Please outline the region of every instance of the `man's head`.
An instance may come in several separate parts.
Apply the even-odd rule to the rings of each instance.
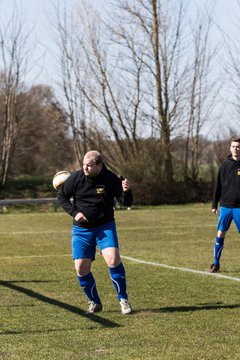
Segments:
[[[237,138],[232,138],[231,140],[230,151],[233,159],[237,161],[240,160],[240,138],[235,137]]]
[[[83,170],[85,175],[91,177],[95,177],[101,172],[103,164],[103,156],[97,151],[93,150],[86,153],[83,160]]]

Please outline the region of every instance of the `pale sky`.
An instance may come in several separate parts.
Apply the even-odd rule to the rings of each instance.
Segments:
[[[24,28],[31,31],[34,38],[33,44],[37,44],[32,52],[31,63],[32,61],[31,68],[27,76],[27,81],[38,83],[43,83],[44,82],[52,86],[54,82],[54,76],[53,74],[55,69],[53,56],[54,48],[54,34],[51,23],[55,16],[54,7],[59,3],[63,5],[66,1],[56,0],[0,0],[0,24],[5,24],[8,18],[10,19],[15,9],[17,9],[17,13],[24,19]],[[102,8],[111,0],[91,0],[97,8]],[[76,4],[80,3],[82,0],[66,0],[67,8],[71,9]]]
[[[38,82],[38,77],[40,82],[44,81],[50,84],[52,83],[53,65],[54,61],[52,52],[53,46],[53,32],[49,20],[53,14],[53,10],[52,3],[57,4],[60,0],[0,0],[0,24],[9,19],[16,5],[22,16],[24,17],[27,28],[31,29],[38,44],[38,45],[32,53],[32,69],[27,76],[27,80],[35,82]],[[233,35],[235,26],[239,22],[240,16],[240,6],[237,5],[238,0],[186,0],[191,5],[200,7],[206,3],[210,5],[215,1],[216,5],[214,9],[213,18],[216,23],[224,30],[226,34]],[[100,8],[109,4],[112,0],[92,0],[93,4]],[[66,4],[70,8],[82,0],[67,0]]]
[[[22,15],[24,19],[24,27],[26,31],[30,30],[34,38],[34,46],[31,52],[31,65],[25,79],[25,83],[30,86],[40,84],[45,84],[50,86],[57,91],[56,83],[58,79],[58,75],[56,63],[56,56],[54,59],[54,33],[49,20],[54,18],[53,4],[67,4],[67,8],[70,9],[76,4],[80,4],[82,0],[0,0],[0,25],[5,24],[8,19],[10,19],[14,9],[18,8],[18,14]],[[196,7],[201,9],[206,6],[213,10],[212,4],[216,4],[211,15],[215,25],[214,35],[213,40],[217,43],[222,40],[222,34],[217,30],[218,25],[224,33],[226,37],[233,38],[237,27],[240,22],[240,0],[183,0],[190,5],[190,9],[194,9],[192,17],[194,27],[194,20],[196,13]],[[205,132],[209,135],[213,133],[215,137],[215,129],[216,123],[220,130],[225,127],[226,123],[231,122],[235,128],[234,116],[232,116],[232,108],[227,106],[232,103],[232,96],[229,88],[229,84],[225,82],[225,91],[224,89],[217,107],[214,112],[215,124],[210,124],[211,128],[206,128]],[[117,0],[89,0],[93,6],[101,10],[110,6],[111,1]],[[218,61],[218,65],[215,71],[225,72],[224,65],[224,57],[227,57],[226,48],[223,47]],[[216,76],[220,76],[218,72]]]

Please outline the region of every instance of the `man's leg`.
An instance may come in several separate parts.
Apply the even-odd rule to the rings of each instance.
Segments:
[[[90,270],[91,268],[91,264],[92,260],[90,259],[76,259],[75,262],[75,266],[79,283],[85,294],[91,303],[87,312],[90,313],[94,313],[98,312],[102,310],[102,306],[98,293],[96,286],[96,283],[92,273]]]
[[[91,271],[91,264],[95,257],[96,246],[95,243],[95,236],[91,230],[86,229],[73,225],[72,232],[72,246],[73,258],[75,263],[75,267],[79,283],[85,294],[90,301],[90,305],[87,313],[93,313],[101,311],[102,307],[100,299],[97,290],[95,280]]]
[[[111,221],[99,227],[96,239],[97,244],[108,266],[112,282],[113,282],[121,306],[121,310],[123,314],[129,314],[132,310],[130,305],[128,302],[128,296],[126,290],[126,279],[125,270],[120,257],[118,246],[118,239],[116,229],[116,225],[114,221]]]
[[[220,231],[218,231],[217,234],[214,247],[214,260],[210,271],[212,272],[216,272],[219,270],[220,266],[220,259],[224,245],[225,236],[226,232]]]
[[[234,208],[233,211],[233,219],[237,228],[237,229],[240,234],[240,208]]]
[[[102,254],[109,268],[110,276],[116,291],[121,306],[121,310],[123,314],[127,314],[131,312],[132,310],[130,305],[128,301],[128,295],[126,289],[127,288],[126,283],[126,278],[125,269],[122,262],[121,261],[118,248],[114,248],[110,247],[112,248],[107,248],[103,250],[102,249]]]
[[[222,250],[223,250],[226,233],[230,227],[233,216],[232,208],[228,208],[220,207],[220,211],[218,221],[218,229],[216,238],[214,246],[214,260],[212,266],[211,264],[210,272],[214,273],[219,271],[220,267],[220,259],[222,254]]]

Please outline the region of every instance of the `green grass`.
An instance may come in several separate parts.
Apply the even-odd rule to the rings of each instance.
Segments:
[[[19,360],[51,359],[146,360],[158,359],[165,360],[205,360],[226,359],[233,360],[240,359],[240,344],[239,340],[240,326],[240,283],[233,280],[139,263],[124,259],[124,263],[127,273],[129,298],[134,310],[133,314],[126,316],[121,315],[115,292],[102,256],[98,255],[93,265],[93,271],[105,311],[93,317],[85,316],[86,300],[78,285],[71,256],[71,242],[70,238],[71,218],[62,212],[0,214],[0,246],[1,250],[0,305],[1,326],[0,331],[0,359]],[[165,206],[116,211],[116,219],[122,255],[150,262],[202,271],[206,271],[211,263],[217,218],[211,214],[210,205]],[[239,255],[240,251],[240,240],[234,225],[232,225],[225,243],[225,248],[223,252],[221,274],[240,279]]]

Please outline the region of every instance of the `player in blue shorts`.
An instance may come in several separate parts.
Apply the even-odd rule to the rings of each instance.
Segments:
[[[80,285],[89,301],[88,315],[102,311],[102,304],[97,289],[94,277],[91,271],[92,262],[95,258],[96,246],[98,247],[109,268],[110,276],[114,285],[123,314],[128,314],[132,311],[131,306],[128,300],[128,295],[126,289],[126,280],[125,269],[120,258],[118,240],[114,216],[114,201],[115,197],[123,206],[131,206],[133,201],[132,192],[130,188],[130,182],[126,179],[122,180],[115,174],[108,169],[104,163],[103,157],[99,152],[94,150],[86,153],[83,160],[83,169],[72,173],[64,183],[58,194],[58,200],[60,204],[67,213],[73,217],[72,234],[72,250],[75,267]]]
[[[214,249],[214,260],[210,268],[210,272],[215,273],[219,271],[220,267],[220,259],[226,234],[233,220],[239,232],[240,232],[240,138],[232,138],[230,146],[230,154],[220,167],[216,183],[213,197],[212,210],[213,214],[218,214],[218,204],[220,201],[220,208],[218,220],[217,234]]]

